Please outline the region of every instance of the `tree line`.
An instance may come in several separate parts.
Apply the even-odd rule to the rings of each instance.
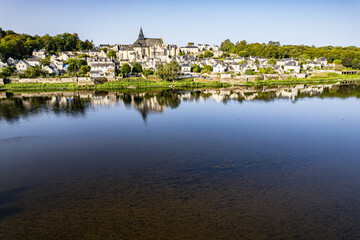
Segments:
[[[271,58],[279,59],[283,58],[306,59],[313,59],[322,57],[326,57],[329,63],[332,63],[336,60],[341,61],[342,65],[346,67],[350,67],[360,69],[360,48],[353,46],[346,47],[332,46],[326,46],[320,47],[300,45],[285,45],[281,46],[278,42],[269,42],[268,44],[252,43],[248,44],[245,40],[233,43],[228,39],[224,40],[221,44],[219,49],[229,54],[235,54],[241,57],[246,57],[253,56]]]
[[[50,53],[55,53],[61,51],[66,51],[87,50],[93,48],[93,44],[87,40],[83,41],[79,39],[77,32],[72,34],[68,33],[59,34],[55,36],[51,36],[47,34],[41,37],[37,35],[33,36],[26,34],[22,34],[16,33],[11,30],[4,30],[0,27],[0,60],[5,61],[10,57],[17,59],[23,59],[27,58],[31,56],[34,49],[45,49]]]

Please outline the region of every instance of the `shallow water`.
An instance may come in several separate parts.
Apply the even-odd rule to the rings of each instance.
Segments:
[[[145,93],[86,92],[74,93],[0,93],[0,239],[360,239],[360,99],[360,88],[356,86],[326,86],[310,87],[298,86],[261,89],[243,88],[200,91],[157,91]]]

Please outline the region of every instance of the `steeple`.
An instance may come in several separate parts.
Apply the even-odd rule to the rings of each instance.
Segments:
[[[140,31],[138,37],[139,40],[145,40],[145,39],[142,28],[141,26]]]

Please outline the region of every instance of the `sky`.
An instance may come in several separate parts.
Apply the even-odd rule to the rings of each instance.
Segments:
[[[95,44],[131,44],[136,40],[141,26],[144,32],[145,37],[163,38],[164,42],[170,44],[185,45],[189,42],[215,44],[219,45],[224,39],[229,39],[234,42],[245,40],[249,43],[266,43],[270,41],[278,41],[282,44],[326,46],[360,46],[360,0],[305,0],[301,1],[293,0],[237,0],[185,0],[181,1],[169,0],[153,0],[149,1],[141,0],[134,1],[130,0],[63,0],[59,1],[47,0],[0,0],[0,27],[6,30],[10,29],[16,32],[42,35],[47,34],[54,35],[66,32],[72,33],[77,32],[82,40],[88,39],[93,40]]]

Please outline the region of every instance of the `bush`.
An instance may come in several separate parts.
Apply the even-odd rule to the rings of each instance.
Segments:
[[[252,69],[248,69],[245,71],[245,75],[254,75],[254,71]]]

